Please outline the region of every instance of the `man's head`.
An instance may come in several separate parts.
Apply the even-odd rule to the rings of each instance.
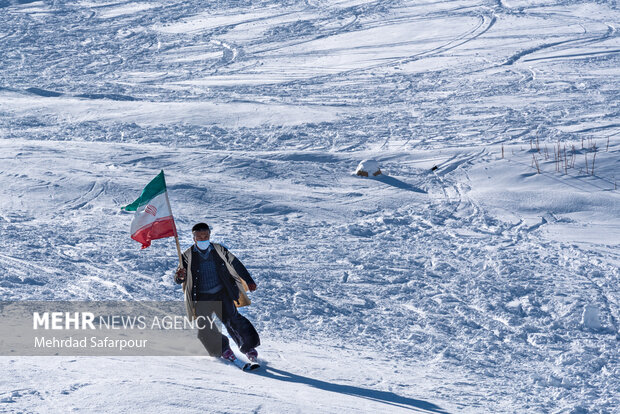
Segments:
[[[209,226],[205,223],[200,222],[202,223],[198,223],[193,226],[192,231],[194,241],[205,241],[209,240],[210,236],[210,230]]]

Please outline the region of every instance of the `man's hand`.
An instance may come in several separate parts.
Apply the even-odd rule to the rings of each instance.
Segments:
[[[248,287],[251,292],[255,291],[257,287],[256,284],[252,283],[248,284]]]
[[[178,268],[175,274],[175,277],[176,281],[180,282],[184,282],[186,278],[186,269],[182,268]]]

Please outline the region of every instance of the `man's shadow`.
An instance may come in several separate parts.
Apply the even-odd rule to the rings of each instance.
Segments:
[[[374,401],[398,407],[416,411],[423,410],[433,413],[440,413],[444,414],[448,413],[438,406],[429,402],[401,396],[392,392],[382,391],[328,382],[307,377],[295,374],[282,370],[270,367],[267,367],[263,370],[258,370],[256,374],[264,377],[292,383],[304,384],[319,389],[356,397],[365,398]]]

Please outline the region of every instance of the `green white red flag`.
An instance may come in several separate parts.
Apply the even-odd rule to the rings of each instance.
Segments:
[[[131,224],[131,238],[141,243],[143,249],[150,246],[152,240],[177,236],[176,228],[169,202],[163,169],[143,190],[139,198],[132,203],[122,208],[126,211],[135,211],[134,219]]]

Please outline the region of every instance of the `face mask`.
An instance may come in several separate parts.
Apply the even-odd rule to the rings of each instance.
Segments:
[[[208,240],[206,241],[196,241],[196,244],[198,248],[202,250],[206,250],[209,246],[210,245],[210,241]]]

